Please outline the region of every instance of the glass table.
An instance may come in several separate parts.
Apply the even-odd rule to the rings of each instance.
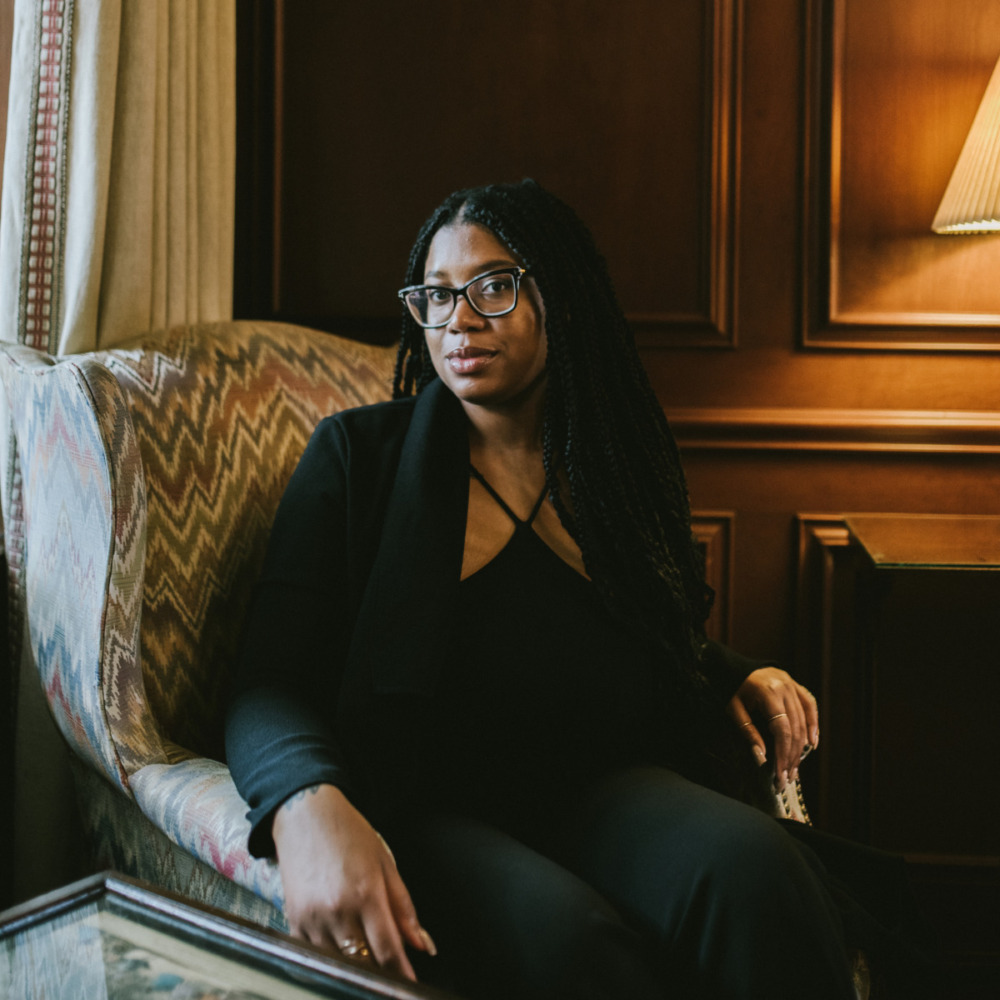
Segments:
[[[119,875],[103,873],[0,913],[0,997],[23,1000],[311,1000],[316,997],[372,1000],[448,1000],[444,992],[401,982],[370,969],[326,954],[303,943]]]

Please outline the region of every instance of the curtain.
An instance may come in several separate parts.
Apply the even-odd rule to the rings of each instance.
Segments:
[[[235,1],[221,0],[17,0],[0,233],[0,337],[63,355],[108,347],[139,332],[185,322],[231,318],[235,160]]]
[[[16,0],[0,225],[0,338],[61,355],[111,347],[136,334],[177,324],[231,319],[235,173],[235,0]],[[9,603],[7,656],[0,659],[0,856],[14,859],[12,892],[19,898],[50,888],[76,873],[59,867],[72,845],[72,791],[61,748],[28,664],[22,664],[24,616],[14,599]],[[3,502],[0,558],[6,555],[10,583],[21,574],[19,481],[4,396],[0,387],[0,470]],[[14,809],[7,808],[13,787]]]

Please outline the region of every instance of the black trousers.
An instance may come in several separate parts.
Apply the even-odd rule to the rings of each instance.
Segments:
[[[824,872],[814,854],[777,821],[752,808],[660,768],[630,769],[600,782],[571,806],[548,818],[539,836],[523,836],[524,822],[515,823],[518,832],[465,816],[440,813],[410,820],[392,832],[391,843],[421,919],[438,943],[439,956],[419,963],[420,977],[471,998],[651,1000],[664,997],[763,1000],[847,1000],[854,998],[839,912],[825,887]]]

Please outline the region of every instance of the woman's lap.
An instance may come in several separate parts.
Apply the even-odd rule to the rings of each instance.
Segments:
[[[526,843],[497,827],[464,816],[426,816],[394,834],[401,870],[424,922],[436,937],[444,966],[451,955],[469,959],[466,968],[455,962],[456,984],[474,996],[599,997],[792,997],[852,997],[837,914],[824,890],[815,859],[771,818],[661,768],[629,769],[598,784],[569,809],[536,824],[546,835]],[[525,827],[520,815],[511,825]]]

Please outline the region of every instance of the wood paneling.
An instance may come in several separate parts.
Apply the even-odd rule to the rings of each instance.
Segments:
[[[971,238],[934,235],[929,228],[1000,50],[1000,5],[979,0],[831,0],[809,5],[807,161],[804,339],[806,345],[879,349],[1000,350],[1000,240],[995,236]]]
[[[423,219],[450,190],[480,183],[532,176],[585,212],[617,279],[619,296],[643,343],[725,346],[733,343],[742,7],[740,0],[685,0],[667,5],[651,0],[615,6],[593,0],[540,0],[529,8],[484,13],[462,0],[428,0],[418,11],[402,0],[371,4],[275,4],[270,28],[257,13],[272,6],[255,0],[240,14],[252,37],[244,41],[243,65],[274,44],[273,89],[277,104],[271,150],[260,135],[249,156],[262,176],[269,156],[276,204],[273,252],[263,239],[239,245],[238,271],[257,275],[242,284],[237,313],[261,312],[264,271],[270,266],[270,314],[350,334],[398,332],[398,304],[393,293],[402,281],[408,249]],[[247,74],[247,89],[261,76],[259,65]],[[267,197],[259,186],[248,197]]]
[[[709,580],[719,593],[712,629],[746,654],[778,658],[821,697],[823,744],[803,768],[810,811],[821,826],[858,837],[895,837],[872,803],[872,790],[904,782],[901,801],[912,812],[926,783],[905,764],[909,747],[924,739],[920,754],[955,760],[955,749],[943,732],[877,727],[884,708],[858,650],[864,648],[859,556],[842,520],[846,512],[994,514],[1000,494],[1000,283],[1000,237],[938,237],[929,225],[1000,46],[1000,9],[994,0],[691,0],[604,5],[591,0],[545,0],[490,18],[488,40],[479,7],[456,0],[431,0],[418,14],[405,3],[313,5],[250,0],[266,37],[257,99],[273,119],[255,143],[262,236],[237,252],[256,256],[261,308],[243,314],[302,319],[352,335],[395,335],[394,297],[410,242],[429,209],[453,188],[532,174],[580,210],[605,252],[622,301],[635,322],[647,370],[681,446]],[[942,913],[981,912],[982,880],[962,885],[951,862],[934,868]],[[913,594],[893,628],[931,614]],[[877,772],[883,753],[896,773]]]
[[[731,512],[696,511],[691,513],[693,535],[701,548],[705,564],[705,579],[715,592],[715,600],[705,629],[709,637],[724,643],[730,642],[731,624],[732,555],[735,524],[735,514]]]
[[[668,410],[668,418],[676,438],[684,449],[838,451],[902,452],[988,454],[1000,454],[1000,414],[993,412],[972,413],[931,411],[871,410],[837,410],[821,408],[701,408]]]
[[[996,835],[995,775],[1000,765],[1000,740],[994,718],[1000,695],[1000,621],[993,610],[1000,604],[1000,570],[996,565],[995,518],[986,524],[968,519],[886,518],[807,514],[797,516],[800,652],[819,666],[818,688],[823,708],[820,774],[803,773],[818,786],[807,797],[819,825],[907,857],[918,895],[930,904],[945,951],[965,964],[995,967],[1000,957],[995,931],[995,911],[1000,902],[1000,842]],[[928,534],[934,535],[941,560],[950,559],[945,541],[962,550],[970,525],[989,536],[994,569],[924,565]],[[913,565],[876,562],[849,526],[873,525],[891,541],[916,533]]]

